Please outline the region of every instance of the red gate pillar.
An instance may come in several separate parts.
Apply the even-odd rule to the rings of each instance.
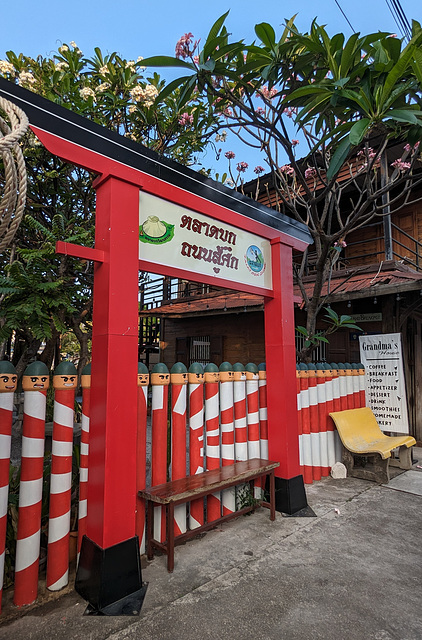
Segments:
[[[300,470],[299,459],[299,446],[297,422],[296,373],[293,292],[292,249],[275,238],[271,243],[273,291],[273,298],[265,298],[265,346],[266,352],[269,459],[280,462],[280,467],[276,471],[276,510],[286,513],[292,514],[306,507],[307,503],[303,480]]]
[[[97,208],[96,225],[95,248],[104,252],[104,262],[95,265],[92,349],[92,368],[87,533],[83,540],[75,588],[95,609],[103,611],[108,605],[141,589],[142,584],[139,557],[139,544],[135,535],[136,492],[137,408],[138,331],[138,269],[139,187],[110,175],[96,179]]]

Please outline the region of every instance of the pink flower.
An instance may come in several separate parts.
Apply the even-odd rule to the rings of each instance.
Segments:
[[[347,243],[343,240],[339,240],[339,241],[334,243],[334,247],[338,247],[345,248],[347,247]]]
[[[185,59],[192,55],[199,43],[199,40],[195,41],[192,48],[189,48],[193,41],[193,34],[190,32],[184,34],[178,41],[176,44],[175,51],[176,57],[179,58]]]
[[[295,174],[295,171],[291,165],[284,165],[280,167],[280,171],[281,171],[287,175],[287,176],[291,176]]]
[[[228,117],[231,117],[233,114],[232,109],[228,107],[227,106],[224,110],[223,114]]]
[[[254,169],[254,173],[258,175],[262,174],[265,171],[263,167],[258,165]]]
[[[294,147],[299,144],[299,140],[296,139],[292,139],[291,141],[292,147]]]
[[[238,163],[236,168],[239,173],[244,172],[246,171],[248,167],[248,163],[247,163],[243,161]]]
[[[270,100],[277,95],[277,89],[273,86],[270,90],[266,84],[265,86],[261,87],[260,91],[261,95],[257,93],[258,97],[259,97],[263,96],[266,100]]]
[[[255,111],[256,114],[261,115],[265,114],[265,110],[261,107],[258,107]]]
[[[410,152],[418,149],[420,142],[418,141],[412,148],[410,144],[406,144],[404,147],[404,150],[408,152]]]
[[[317,171],[314,167],[310,167],[305,170],[305,179],[313,178],[317,176]]]
[[[180,125],[185,126],[189,124],[193,124],[193,119],[194,121],[193,115],[191,115],[186,112],[182,114],[182,115],[179,119],[179,121],[178,121]]]
[[[401,161],[401,160],[398,159],[391,163],[391,165],[394,169],[398,169],[399,171],[403,172],[409,169],[410,169],[411,165],[410,163]]]
[[[232,151],[228,151],[225,153],[225,157],[230,160],[230,159],[234,159],[235,157],[235,153]]]
[[[199,63],[199,55],[198,57],[197,55],[193,57],[193,62],[198,65]]]

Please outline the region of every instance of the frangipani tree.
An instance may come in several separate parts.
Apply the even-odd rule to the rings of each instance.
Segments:
[[[348,234],[385,212],[387,194],[394,193],[390,203],[392,209],[403,206],[412,196],[412,188],[421,183],[419,142],[422,138],[421,92],[422,88],[422,28],[413,20],[412,38],[406,46],[390,34],[380,32],[363,36],[354,33],[347,41],[342,33],[330,37],[325,28],[313,22],[308,33],[299,32],[292,17],[278,37],[270,24],[262,23],[255,26],[257,40],[250,44],[231,40],[225,25],[226,13],[212,27],[202,47],[189,32],[178,41],[175,58],[155,57],[144,61],[149,66],[177,66],[184,69],[185,74],[171,83],[160,95],[161,100],[177,88],[180,92],[180,109],[199,93],[196,103],[205,105],[219,116],[219,126],[232,132],[257,151],[257,161],[266,163],[278,209],[308,226],[314,241],[312,250],[316,255],[316,275],[312,296],[308,295],[303,286],[304,263],[295,265],[297,281],[301,288],[306,310],[306,346],[299,355],[306,360],[324,334],[316,332],[317,318],[325,302],[321,294]],[[387,164],[386,148],[399,143],[401,149],[394,161]],[[257,166],[256,173],[261,174],[264,168]]]
[[[49,365],[60,346],[60,337],[67,331],[72,330],[80,344],[80,368],[87,362],[92,306],[92,265],[68,256],[55,255],[55,241],[62,240],[93,247],[95,194],[92,188],[92,177],[87,171],[69,165],[49,153],[32,134],[28,134],[23,144],[28,176],[28,190],[26,214],[12,245],[0,257],[0,359],[13,351],[13,361],[19,373],[24,370],[28,361],[39,353],[38,357]],[[9,51],[5,59],[0,61],[1,76],[70,109],[183,164],[195,164],[197,154],[202,151],[215,118],[207,107],[185,100],[181,109],[180,91],[176,91],[161,101],[156,98],[166,85],[156,73],[147,73],[141,57],[136,60],[126,60],[114,52],[106,55],[97,47],[91,57],[86,57],[75,43],[63,44],[51,57],[31,57]],[[3,167],[0,162],[0,188],[4,179]]]

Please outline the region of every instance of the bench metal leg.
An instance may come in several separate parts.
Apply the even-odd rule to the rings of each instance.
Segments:
[[[167,566],[168,572],[173,572],[174,568],[174,503],[170,502],[167,506],[166,512],[167,518]]]
[[[149,500],[147,502],[147,556],[148,560],[152,560],[154,555],[154,551],[152,542],[153,536],[154,509],[153,501]]]
[[[270,484],[270,520],[273,521],[275,520],[275,476],[274,471],[273,469],[270,473],[269,486]]]

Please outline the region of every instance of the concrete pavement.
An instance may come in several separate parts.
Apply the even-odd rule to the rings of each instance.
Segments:
[[[422,561],[421,553],[422,496],[352,478],[337,480],[328,478],[307,487],[308,502],[318,517],[294,518],[278,514],[275,522],[271,523],[266,509],[228,523],[175,549],[175,573],[167,574],[165,556],[157,557],[143,568],[143,578],[149,585],[143,608],[139,617],[84,617],[85,602],[73,591],[14,618],[13,607],[6,604],[0,625],[0,639],[15,640],[75,639],[92,640],[204,640],[209,638],[221,640],[340,640],[420,640],[422,636]],[[422,473],[422,449],[414,454],[419,461],[410,473]]]

